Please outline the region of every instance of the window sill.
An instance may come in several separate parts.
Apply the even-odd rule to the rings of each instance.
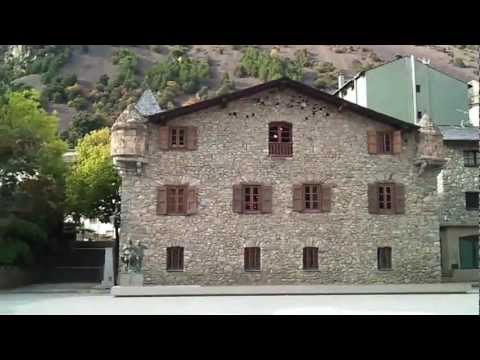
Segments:
[[[181,269],[168,269],[165,271],[170,272],[184,272],[184,271],[183,269],[179,270]]]
[[[466,211],[477,211],[480,209],[476,208],[467,208]]]
[[[303,269],[304,272],[312,273],[313,271],[313,273],[318,272],[320,272],[319,269]]]
[[[389,269],[377,269],[378,272],[390,272],[394,270],[391,268]]]
[[[249,273],[259,273],[262,271],[260,270],[244,270],[244,272]]]

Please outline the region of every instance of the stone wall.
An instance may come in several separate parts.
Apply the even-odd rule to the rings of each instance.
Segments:
[[[472,192],[479,191],[479,171],[478,167],[464,167],[463,151],[478,149],[478,144],[473,142],[472,143],[456,142],[447,142],[445,148],[447,163],[439,175],[441,187],[440,191],[442,204],[441,217],[441,224],[445,226],[454,225],[465,225],[478,226],[479,218],[479,212],[472,210],[466,210],[465,196],[465,192]]]
[[[145,261],[145,284],[218,284],[379,283],[440,282],[439,208],[436,193],[436,172],[429,170],[419,175],[414,163],[416,145],[414,133],[404,133],[403,152],[398,155],[369,155],[367,151],[367,129],[390,129],[387,125],[303,96],[290,90],[273,91],[230,102],[226,108],[214,107],[170,120],[169,125],[198,127],[198,149],[194,151],[159,151],[159,125],[149,124],[146,158],[147,163],[140,177],[130,170],[122,172],[122,209],[121,242],[141,240],[148,246]],[[156,216],[156,188],[161,184],[187,184],[198,186],[199,193],[199,211],[193,216]],[[250,216],[232,212],[232,185],[241,182],[257,182],[273,185],[273,213]],[[403,183],[406,189],[406,213],[402,215],[375,215],[368,212],[367,187],[369,183],[386,180]],[[330,213],[305,214],[292,211],[292,185],[306,181],[325,182],[333,186],[333,203]],[[268,154],[268,123],[273,121],[289,121],[293,127],[294,156],[286,160],[272,159]],[[184,246],[184,272],[166,272],[166,248],[170,246]],[[243,249],[248,246],[261,246],[261,272],[243,272]],[[302,270],[302,250],[306,245],[319,247],[319,271]],[[393,270],[377,271],[377,247],[392,246]]]
[[[7,289],[14,288],[30,284],[34,282],[37,277],[33,271],[19,268],[17,267],[13,267],[7,266],[9,267],[0,266],[0,289]]]

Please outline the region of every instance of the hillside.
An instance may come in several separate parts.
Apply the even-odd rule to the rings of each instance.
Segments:
[[[163,107],[169,108],[211,97],[217,94],[247,87],[285,74],[326,91],[335,90],[338,72],[344,73],[347,79],[359,71],[376,66],[393,59],[398,55],[413,55],[417,57],[430,59],[432,66],[460,80],[467,81],[478,77],[477,62],[479,46],[445,45],[263,45],[256,46],[238,45],[196,45],[190,46],[172,45],[133,45],[115,46],[111,45],[31,46],[10,46],[0,45],[0,55],[10,72],[13,86],[27,86],[43,91],[49,110],[56,110],[61,118],[61,131],[67,130],[71,125],[73,116],[79,111],[104,114],[110,124],[127,104],[135,101],[146,86],[152,87]],[[164,66],[157,63],[166,63],[173,57],[174,61]],[[245,58],[249,50],[250,58]]]

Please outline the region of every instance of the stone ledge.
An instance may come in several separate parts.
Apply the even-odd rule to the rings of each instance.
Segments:
[[[287,286],[278,285],[252,286],[199,286],[195,285],[159,286],[145,286],[141,287],[133,286],[114,286],[111,290],[111,295],[115,297],[159,297],[164,296],[168,297],[187,296],[248,296],[271,295],[364,295],[380,294],[457,294],[470,293],[472,290],[472,285],[468,283],[444,283],[440,284],[411,284],[385,285],[381,284],[363,285],[297,285]]]

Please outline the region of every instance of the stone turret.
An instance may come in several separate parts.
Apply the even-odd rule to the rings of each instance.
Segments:
[[[132,103],[123,111],[112,126],[111,154],[115,163],[121,172],[134,172],[140,176],[143,166],[146,162],[145,156],[147,136],[147,129],[146,120],[136,109]]]
[[[433,122],[426,113],[419,122],[420,130],[419,128],[416,164],[420,166],[420,173],[424,171],[428,167],[442,167],[446,162],[442,135],[439,129],[433,123]]]

